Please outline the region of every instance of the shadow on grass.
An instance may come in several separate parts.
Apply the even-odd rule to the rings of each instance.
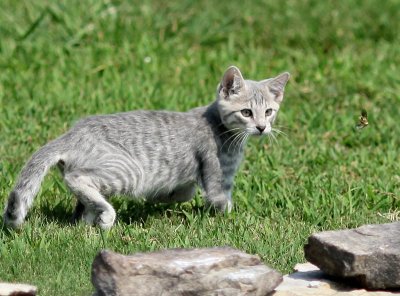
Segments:
[[[63,203],[51,204],[46,202],[38,207],[29,211],[24,221],[20,227],[14,229],[14,228],[7,226],[4,222],[3,217],[1,217],[0,222],[0,229],[4,234],[9,235],[13,235],[16,233],[18,233],[24,229],[24,225],[30,220],[36,220],[36,218],[43,218],[43,224],[52,223],[57,224],[63,227],[73,225],[71,218],[72,214],[70,207]],[[36,222],[30,221],[34,224]]]
[[[214,216],[219,212],[214,209],[203,205],[198,205],[198,202],[172,203],[154,203],[141,200],[136,200],[120,197],[113,197],[110,201],[114,208],[117,214],[117,220],[128,225],[135,223],[144,223],[150,217],[163,219],[165,217],[177,216],[185,220],[190,220],[191,216],[198,215],[209,215]],[[62,226],[70,226],[75,225],[77,221],[74,221],[74,210],[66,203],[59,203],[54,205],[49,203],[44,203],[38,210],[48,223],[53,222]],[[73,209],[76,205],[76,202],[73,203]]]
[[[217,211],[212,208],[203,205],[199,205],[195,202],[173,203],[156,203],[134,200],[122,200],[118,198],[113,200],[112,203],[117,213],[117,218],[119,222],[130,224],[140,222],[145,223],[149,217],[162,219],[166,217],[169,218],[175,215],[184,220],[190,220],[193,215],[203,215],[207,214],[212,216],[217,214]]]
[[[38,211],[40,211],[40,215],[43,215],[46,221],[50,223],[53,222],[60,225],[61,226],[70,226],[75,224],[72,218],[73,214],[73,211],[71,210],[71,206],[69,206],[64,203],[50,204],[52,203],[46,203],[40,207]],[[74,206],[75,208],[75,203]]]

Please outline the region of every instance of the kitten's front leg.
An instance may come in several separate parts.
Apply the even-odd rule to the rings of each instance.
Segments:
[[[203,188],[205,192],[205,199],[207,203],[221,211],[227,212],[231,212],[233,205],[231,194],[232,186],[232,182],[231,178],[227,178],[226,175],[217,158],[213,159],[208,159],[202,163],[201,179]]]

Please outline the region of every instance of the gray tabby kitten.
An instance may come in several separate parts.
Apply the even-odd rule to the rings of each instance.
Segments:
[[[272,126],[283,98],[284,88],[289,78],[289,73],[284,73],[274,78],[258,81],[244,80],[239,69],[233,66],[227,69],[217,89],[217,100],[210,105],[193,109],[187,112],[151,111],[137,111],[107,115],[91,116],[80,121],[65,134],[47,144],[35,153],[22,170],[14,189],[10,194],[4,216],[5,223],[14,228],[22,224],[44,177],[50,168],[57,164],[69,189],[76,195],[78,201],[74,216],[77,219],[82,218],[90,224],[96,223],[105,230],[113,226],[116,216],[115,210],[105,197],[119,194],[141,197],[158,202],[188,201],[194,196],[196,183],[204,190],[207,203],[223,211],[230,211],[233,207],[231,194],[234,176],[243,156],[243,147],[250,135],[263,135],[272,133]]]

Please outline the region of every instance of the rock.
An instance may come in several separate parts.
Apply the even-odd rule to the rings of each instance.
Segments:
[[[305,256],[307,260],[316,265],[323,271],[330,275],[340,277],[348,278],[350,282],[361,286],[368,289],[400,289],[400,222],[384,224],[376,225],[366,225],[355,229],[335,231],[328,231],[315,234],[309,237],[308,242],[305,246]]]
[[[274,289],[282,280],[281,274],[263,264],[257,256],[247,254],[231,248],[206,248],[202,249],[171,249],[150,253],[140,253],[129,256],[122,255],[108,251],[101,251],[94,260],[92,268],[92,282],[96,291],[94,295],[101,296],[105,295],[109,296],[114,295],[122,296],[129,295],[151,296],[156,295],[168,296],[177,295],[224,295],[228,296],[247,295],[266,295]]]
[[[337,282],[330,278],[313,264],[309,263],[295,265],[295,273],[283,276],[283,281],[270,296],[349,296],[392,296],[399,295],[399,293],[384,291],[368,291],[364,289],[359,289],[349,286],[344,283]]]
[[[38,289],[34,286],[25,284],[5,283],[0,283],[0,296],[35,296]]]

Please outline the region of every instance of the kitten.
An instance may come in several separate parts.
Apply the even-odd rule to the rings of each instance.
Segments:
[[[104,229],[112,227],[116,217],[115,211],[106,198],[112,195],[121,194],[137,197],[141,197],[158,202],[188,201],[194,196],[196,184],[200,185],[204,192],[207,203],[223,211],[229,211],[233,208],[231,194],[234,176],[243,156],[243,148],[250,135],[264,135],[272,132],[272,126],[283,98],[284,88],[289,78],[289,73],[284,73],[274,78],[258,81],[244,80],[239,69],[233,66],[227,69],[217,89],[217,97],[214,103],[185,112],[151,111],[136,111],[109,115],[91,116],[80,121],[65,134],[45,145],[34,154],[24,167],[14,188],[10,194],[4,216],[5,223],[14,228],[22,224],[44,177],[50,168],[57,163],[69,188],[79,200],[73,216],[77,219],[82,218],[90,224],[97,224]]]

